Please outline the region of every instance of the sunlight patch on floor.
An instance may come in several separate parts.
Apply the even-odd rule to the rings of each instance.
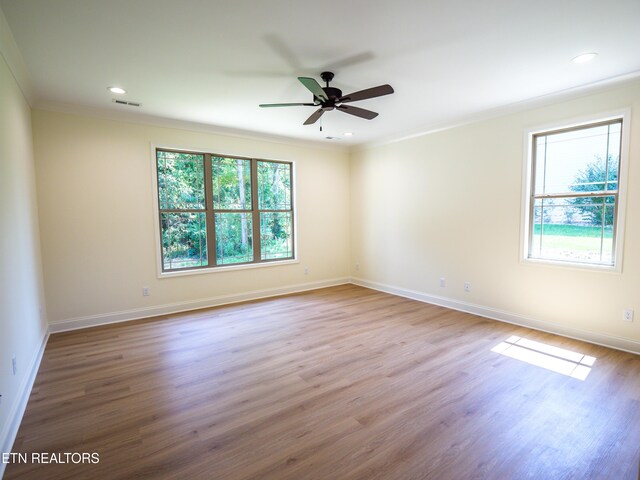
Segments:
[[[514,335],[492,348],[491,351],[537,366],[565,375],[581,380],[585,380],[589,374],[596,360],[595,357],[590,356],[542,343],[530,340]]]

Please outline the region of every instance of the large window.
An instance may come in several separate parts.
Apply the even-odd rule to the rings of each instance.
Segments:
[[[532,259],[613,267],[616,263],[616,236],[619,232],[617,224],[621,221],[619,190],[621,178],[621,158],[623,118],[615,118],[610,120],[572,127],[534,133],[531,139],[530,188],[528,202],[528,219],[527,258]]]
[[[157,149],[156,154],[157,183],[162,265],[163,272],[275,261],[294,258],[292,183],[292,163],[223,156],[213,154]]]

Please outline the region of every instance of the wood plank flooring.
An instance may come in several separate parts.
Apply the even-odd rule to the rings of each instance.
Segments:
[[[9,464],[6,479],[302,479],[617,479],[637,479],[640,450],[640,357],[346,284],[315,291],[146,320],[51,335],[14,448],[14,452],[98,452],[99,464]],[[495,353],[491,349],[512,335],[597,357],[591,373],[583,381]]]

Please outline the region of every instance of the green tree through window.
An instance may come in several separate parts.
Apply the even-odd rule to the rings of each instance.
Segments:
[[[162,251],[162,270],[167,271],[248,263],[256,263],[293,258],[292,163],[229,157],[216,155],[158,149],[156,153],[158,197]]]
[[[586,166],[584,170],[579,171],[574,181],[574,185],[571,185],[571,190],[575,192],[585,192],[616,191],[618,186],[618,158],[609,155],[606,166],[600,157]],[[583,197],[578,197],[570,199],[570,203],[575,206],[575,210],[581,215],[584,220],[589,222],[592,226],[601,226],[603,219],[603,210],[605,214],[605,225],[613,225],[614,221],[614,196],[605,196],[603,197],[596,197],[590,200]]]

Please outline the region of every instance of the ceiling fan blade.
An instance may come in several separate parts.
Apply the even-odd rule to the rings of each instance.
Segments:
[[[306,88],[312,92],[314,96],[324,101],[328,101],[328,97],[320,85],[315,79],[307,77],[298,77],[298,79]]]
[[[377,97],[394,93],[393,89],[390,85],[386,84],[359,91],[346,95],[342,96],[338,101],[343,103],[357,101]]]
[[[323,115],[324,111],[321,107],[320,109],[316,110],[304,123],[304,125],[308,125],[313,124]]]
[[[271,107],[278,107],[299,106],[316,106],[316,104],[312,103],[284,103],[280,104],[261,104],[258,106],[264,108]]]
[[[358,117],[363,118],[370,120],[378,116],[379,113],[368,110],[352,106],[341,105],[336,108],[344,112]]]

